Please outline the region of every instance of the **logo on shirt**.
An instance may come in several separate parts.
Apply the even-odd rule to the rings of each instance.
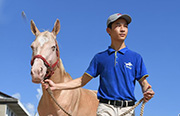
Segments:
[[[124,62],[126,67],[127,68],[132,69],[132,65],[133,66],[131,62],[125,63],[127,62]]]

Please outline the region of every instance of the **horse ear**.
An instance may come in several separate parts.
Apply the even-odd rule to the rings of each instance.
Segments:
[[[31,30],[34,35],[37,36],[40,32],[36,26],[33,20],[31,20]]]
[[[54,25],[54,27],[52,31],[54,34],[55,35],[57,35],[59,33],[60,29],[60,23],[59,19],[57,19]]]

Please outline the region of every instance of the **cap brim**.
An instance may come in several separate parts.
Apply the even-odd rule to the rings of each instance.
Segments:
[[[132,19],[131,18],[129,15],[125,14],[123,15],[122,15],[117,19],[122,18],[124,18],[127,22],[127,24],[130,24]]]

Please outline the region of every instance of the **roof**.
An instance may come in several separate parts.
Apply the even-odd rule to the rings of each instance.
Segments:
[[[16,114],[16,115],[21,116],[30,116],[29,112],[26,110],[19,100],[15,98],[4,93],[0,92],[0,104],[7,104],[9,108],[10,107]]]

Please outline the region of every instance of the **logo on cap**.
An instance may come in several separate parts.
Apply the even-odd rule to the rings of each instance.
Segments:
[[[117,16],[122,15],[121,13],[118,13]]]

